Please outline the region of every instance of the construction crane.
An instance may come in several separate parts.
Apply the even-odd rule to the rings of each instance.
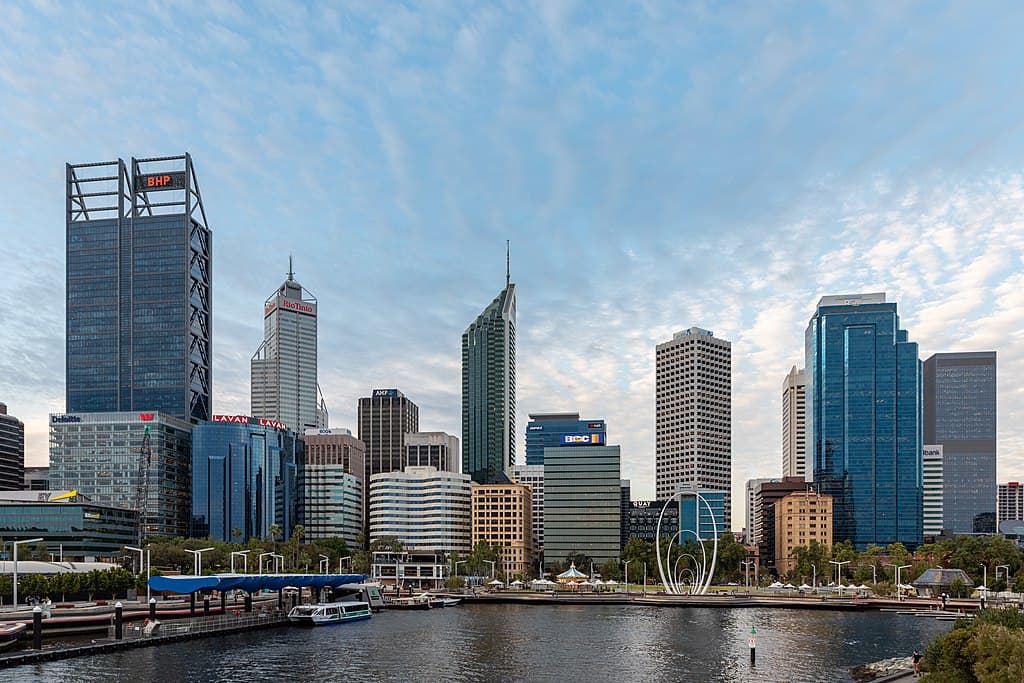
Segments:
[[[138,546],[142,547],[143,539],[146,527],[144,517],[148,501],[148,477],[152,456],[150,441],[151,435],[150,426],[146,425],[142,443],[139,453],[138,485],[136,492],[135,508],[138,514]]]

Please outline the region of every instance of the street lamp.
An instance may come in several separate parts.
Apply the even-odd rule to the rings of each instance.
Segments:
[[[328,569],[329,560],[329,556],[321,554],[318,555],[321,559],[318,568],[322,568],[320,573],[326,574]]]
[[[1009,576],[1009,571],[1010,565],[1003,564],[1005,565],[997,565],[995,569],[996,569],[996,578],[999,579],[999,569],[1002,568],[1004,569],[1004,576],[1008,583],[1010,577]]]
[[[275,559],[275,573],[283,573],[284,563],[285,557],[280,554],[275,553],[270,556]],[[278,565],[278,560],[280,561],[280,565]]]
[[[754,564],[754,560],[741,560],[741,564],[744,565],[745,573],[745,587],[749,589],[750,585],[749,578],[749,571],[750,567]]]
[[[13,566],[13,604],[17,610],[18,604],[18,546],[22,544],[42,542],[44,538],[35,538],[13,542],[14,549]]]
[[[851,561],[849,560],[845,561],[828,561],[832,564],[835,564],[837,567],[837,581],[839,589],[840,595],[842,597],[842,587],[841,577],[842,565],[847,564]]]
[[[201,555],[205,552],[215,550],[214,546],[206,548],[195,550],[185,549],[185,551],[194,555],[194,574],[198,577],[201,573]]]
[[[488,560],[484,560],[482,561],[491,565],[492,573],[492,580],[496,579],[495,574],[495,568],[496,562],[494,561]]]
[[[987,591],[988,587],[987,586],[987,565],[983,564],[982,565],[984,574],[983,575],[983,588]]]
[[[902,565],[896,567],[896,578],[898,597],[898,601],[902,601],[902,585],[900,577],[901,570],[903,569],[912,567],[912,565]]]
[[[234,559],[235,555],[243,557],[243,573],[247,573],[247,556],[250,550],[246,550],[242,551],[233,551],[230,553],[231,569],[231,573],[234,574],[235,572]]]
[[[271,556],[275,553],[269,552],[265,552],[258,555],[259,569],[259,574],[263,574],[263,568],[264,564],[262,559],[267,556]]]
[[[145,569],[146,573],[146,585],[147,603],[149,602],[151,595],[151,590],[149,584],[149,580],[151,572],[151,561],[150,549],[147,547],[145,551],[146,557]],[[143,549],[129,546],[125,546],[125,549],[131,551],[139,552],[140,558],[140,574],[142,569],[141,565],[143,564],[142,558],[143,554]]]
[[[816,567],[815,563],[811,563],[812,569],[812,586],[814,591],[816,592]]]
[[[625,574],[626,594],[629,595],[629,588],[628,567],[629,563],[634,560],[626,560],[623,562],[625,567]]]
[[[342,563],[345,559],[351,561],[352,557],[353,556],[345,556],[339,558],[338,573],[341,574],[342,572]]]

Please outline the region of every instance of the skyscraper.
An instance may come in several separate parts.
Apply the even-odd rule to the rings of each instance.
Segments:
[[[674,334],[672,340],[656,345],[656,495],[659,500],[669,500],[681,484],[686,484],[703,491],[723,491],[725,531],[731,530],[731,342],[713,336],[713,332],[696,327]]]
[[[418,406],[396,388],[384,389],[374,389],[371,396],[360,398],[358,406],[358,438],[365,446],[365,481],[369,481],[372,475],[386,472],[403,471],[407,464],[406,434],[418,432]]]
[[[1007,521],[1024,520],[1024,486],[1019,482],[1006,482],[998,485],[997,503],[998,521],[1000,524]]]
[[[564,562],[571,553],[580,553],[590,557],[598,565],[610,560],[617,560],[621,550],[621,511],[620,446],[582,446],[574,448],[546,448],[544,460],[544,563]],[[590,568],[579,568],[586,572]]]
[[[777,478],[758,478],[747,480],[745,487],[746,497],[746,538],[748,546],[760,543],[763,527],[761,497],[761,485],[767,483],[777,483],[781,480]]]
[[[995,533],[996,489],[996,352],[975,352],[971,353],[940,353],[932,355],[924,364],[924,439],[927,444],[942,445],[944,493],[943,508],[943,528],[956,534],[975,533]]]
[[[923,503],[923,536],[928,537],[934,537],[942,533],[944,526],[944,464],[943,445],[924,445],[922,457]]]
[[[20,490],[24,488],[25,475],[24,458],[24,424],[14,416],[8,415],[6,404],[0,402],[0,490]]]
[[[805,373],[803,369],[798,370],[793,366],[783,383],[782,406],[782,476],[806,476],[806,384]]]
[[[295,280],[290,258],[288,277],[264,304],[264,340],[251,360],[251,400],[253,417],[282,421],[293,431],[300,433],[307,428],[327,427],[327,411],[320,399],[317,371],[317,299]]]
[[[212,378],[211,326],[212,304],[212,239],[191,157],[187,155],[132,160],[130,169],[123,160],[66,166],[66,408],[68,412],[156,411],[191,423],[209,419]]]
[[[544,448],[579,445],[604,445],[606,440],[606,426],[604,420],[580,420],[578,413],[537,413],[529,415],[530,421],[527,426],[525,442],[526,443],[526,465],[543,465]]]
[[[298,472],[303,492],[299,504],[299,517],[309,540],[322,540],[332,538],[341,538],[354,547],[364,529],[364,509],[369,487],[364,481],[365,471],[365,445],[345,429],[309,428],[304,433],[305,448]]]
[[[886,303],[884,293],[822,297],[805,333],[805,346],[808,395],[808,427],[815,488],[833,498],[833,539],[838,543],[849,539],[861,550],[872,542],[883,546],[897,541],[913,547],[922,542],[922,437],[921,364],[918,358],[918,347],[899,326],[896,303]]]
[[[515,459],[516,357],[516,290],[506,273],[506,287],[466,330],[462,337],[462,421],[463,473],[469,474],[475,483],[507,483]]]

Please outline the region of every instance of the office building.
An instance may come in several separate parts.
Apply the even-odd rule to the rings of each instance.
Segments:
[[[760,540],[763,527],[759,494],[761,485],[765,483],[778,483],[780,478],[758,478],[749,480],[745,484],[746,500],[746,520],[747,538],[749,544],[757,544]]]
[[[754,486],[753,516],[757,525],[756,536],[757,552],[761,568],[770,571],[776,569],[776,504],[786,496],[792,493],[806,491],[811,486],[801,475],[762,482]]]
[[[124,557],[124,546],[137,544],[138,514],[130,509],[96,504],[83,495],[74,491],[2,491],[0,495],[0,535],[6,542],[43,538],[38,544],[26,544],[22,549],[23,553],[40,544],[45,546],[50,553],[62,555],[65,561],[92,562],[100,558],[111,559]]]
[[[25,470],[24,463],[24,424],[15,417],[8,414],[6,404],[0,402],[0,490],[21,490],[24,485]]]
[[[727,531],[731,526],[731,343],[697,326],[674,335],[672,340],[656,345],[656,496],[658,500],[668,500],[681,484],[709,491],[721,491],[724,495],[724,524]]]
[[[364,532],[364,511],[368,488],[364,483],[365,464],[365,446],[346,429],[311,428],[305,430],[303,454],[299,465],[299,479],[302,489],[299,505],[299,519],[304,526],[306,539],[313,541],[342,537],[350,547],[358,547],[359,536]]]
[[[805,370],[807,375],[809,454],[813,461],[813,480],[817,491],[832,497],[835,542],[852,541],[859,551],[873,543],[884,546],[897,541],[912,549],[922,542],[922,402],[921,398],[922,376],[917,346],[899,326],[896,303],[887,303],[883,293],[822,297],[808,325],[805,337]]]
[[[649,543],[655,543],[658,522],[660,517],[661,523],[661,538],[675,542],[685,542],[688,538],[692,539],[693,535],[688,535],[684,538],[675,538],[679,529],[679,515],[680,509],[678,501],[674,501],[670,504],[665,501],[631,501],[625,523],[627,539],[636,538]]]
[[[505,484],[473,484],[472,489],[472,547],[483,541],[496,551],[497,570],[509,581],[515,576],[526,580],[537,569],[533,565],[532,529],[532,495],[529,485],[510,483]]]
[[[681,486],[680,489],[685,492],[678,498],[680,528],[694,532],[701,540],[711,540],[731,531],[725,524],[724,518],[725,495],[720,491],[701,490],[690,486]]]
[[[461,465],[461,455],[458,438],[443,432],[415,432],[405,435],[406,453],[406,462],[408,466],[431,466],[442,471],[459,472]]]
[[[530,487],[532,504],[531,516],[533,547],[536,554],[542,554],[544,550],[544,469],[543,465],[516,465],[513,469],[513,481],[520,484],[524,484]]]
[[[49,467],[25,467],[24,490],[33,491],[47,491],[51,490],[50,481]]]
[[[187,155],[132,160],[130,168],[123,160],[66,166],[66,408],[69,414],[149,411],[192,423],[209,419],[212,378],[212,238],[191,157]]]
[[[794,365],[783,382],[782,403],[782,476],[805,476],[809,473],[806,464],[806,375],[803,369],[798,370]]]
[[[1019,482],[1006,482],[1008,483],[998,485],[997,517],[1000,524],[1007,521],[1015,521],[1024,520],[1024,486]]]
[[[564,562],[569,555],[575,552],[589,556],[597,565],[618,558],[620,550],[621,520],[620,447],[616,446],[580,446],[572,448],[547,448],[544,455],[544,563]]]
[[[451,571],[451,563],[447,554],[443,552],[408,552],[376,551],[371,554],[371,581],[387,586],[397,587],[402,592],[411,590],[417,593],[432,590],[444,590],[445,582]]]
[[[297,463],[301,457],[302,442],[283,422],[242,415],[214,415],[213,420],[196,425],[192,434],[192,474],[191,533],[193,537],[208,537],[225,542],[247,542],[250,538],[288,540],[298,522],[298,486]],[[271,533],[275,526],[278,534]]]
[[[794,550],[799,547],[807,547],[814,541],[827,547],[832,547],[832,501],[830,496],[818,494],[810,490],[787,494],[775,504],[775,566],[780,576],[787,576],[796,565]]]
[[[327,411],[319,392],[317,358],[317,299],[295,280],[289,258],[289,271],[286,279],[272,296],[265,301],[263,311],[264,339],[251,360],[251,407],[253,416],[282,422],[292,431],[301,433],[307,428],[326,428],[328,423]]]
[[[134,510],[140,514],[140,536],[187,536],[189,531],[191,480],[191,423],[161,413],[145,412],[115,412],[111,413],[71,413],[50,415],[49,438],[50,481],[54,490],[75,490],[96,505]]]
[[[943,446],[944,518],[943,528],[955,534],[995,533],[996,445],[996,352],[975,352],[971,353],[937,353],[924,362],[924,439],[926,443]]]
[[[938,536],[942,533],[944,520],[944,462],[943,445],[924,445],[923,450],[922,462],[923,500],[923,534],[925,538]]]
[[[418,432],[418,406],[397,389],[373,389],[371,396],[359,398],[358,407],[358,437],[365,447],[365,474],[367,481],[375,474],[387,472],[402,472],[407,465],[406,437],[410,433]]]
[[[515,463],[516,353],[516,289],[506,273],[506,287],[468,327],[462,337],[462,472],[469,475],[475,483],[506,483]]]
[[[369,521],[370,541],[391,537],[399,539],[405,550],[412,552],[458,552],[464,555],[471,551],[472,520],[472,483],[468,475],[452,472],[440,471],[432,467],[408,467],[402,472],[385,472],[372,475],[370,482]]]
[[[545,448],[582,445],[606,445],[606,428],[604,420],[580,420],[578,413],[544,413],[542,414],[530,414],[525,439],[527,465],[543,465],[543,454]]]
[[[620,482],[620,548],[624,548],[628,538],[628,520],[631,503],[631,481],[623,478]]]

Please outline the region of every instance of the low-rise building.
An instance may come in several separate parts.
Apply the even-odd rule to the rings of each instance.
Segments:
[[[0,495],[0,536],[7,542],[37,538],[44,539],[37,544],[27,544],[20,549],[23,558],[38,545],[45,545],[48,553],[68,561],[94,561],[99,558],[114,558],[123,555],[123,546],[134,544],[137,540],[138,515],[133,510],[97,504],[75,491],[2,491]]]
[[[372,552],[371,580],[379,582],[383,586],[397,586],[400,591],[410,590],[415,592],[442,589],[450,571],[446,554],[442,552],[384,552]]]
[[[510,483],[506,484],[481,484],[472,486],[472,546],[485,542],[497,551],[497,571],[502,572],[507,579],[518,576],[525,578],[531,576],[533,556],[532,541],[532,499],[530,487],[523,484]]]
[[[812,540],[826,546],[832,546],[832,497],[807,490],[800,492],[790,493],[775,503],[775,566],[780,575],[787,575],[795,567],[794,548],[809,546]]]

